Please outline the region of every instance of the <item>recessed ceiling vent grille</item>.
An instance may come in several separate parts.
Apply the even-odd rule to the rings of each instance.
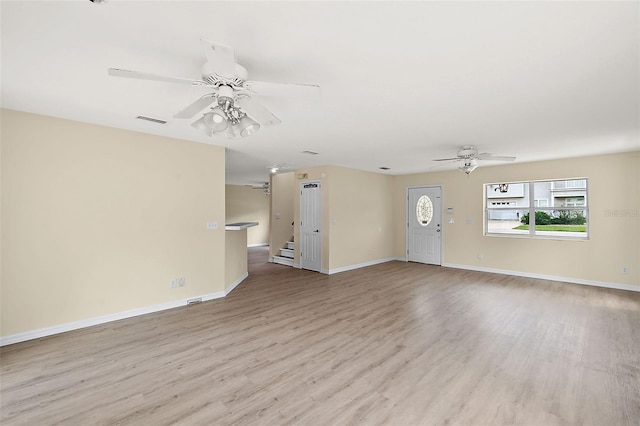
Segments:
[[[306,150],[301,152],[304,154],[311,155],[318,155],[318,153],[316,152]]]
[[[166,124],[167,122],[167,121],[160,119],[144,116],[139,115],[139,116],[135,117],[138,119],[148,121],[159,124]]]

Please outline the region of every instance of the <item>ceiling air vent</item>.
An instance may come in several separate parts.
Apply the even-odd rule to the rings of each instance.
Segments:
[[[159,124],[166,124],[167,122],[167,121],[155,118],[143,116],[140,115],[135,118],[138,119],[153,122]]]
[[[301,152],[304,154],[313,155],[318,155],[318,153],[316,152],[306,150]]]

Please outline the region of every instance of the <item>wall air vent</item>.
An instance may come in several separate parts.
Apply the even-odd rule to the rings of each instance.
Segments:
[[[303,154],[312,155],[318,155],[318,153],[317,152],[305,150],[306,151],[302,151]]]
[[[153,122],[159,124],[166,124],[167,122],[167,121],[155,118],[143,116],[140,115],[135,118],[138,119]]]

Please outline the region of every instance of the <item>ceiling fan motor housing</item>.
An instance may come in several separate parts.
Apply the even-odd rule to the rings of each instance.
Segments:
[[[227,85],[238,88],[241,88],[243,84],[248,78],[248,72],[243,66],[236,63],[234,65],[234,77],[225,77],[217,74],[210,63],[207,62],[202,65],[202,72],[203,80],[209,84],[214,86]]]
[[[476,155],[477,153],[476,149],[472,146],[464,146],[457,152],[457,156],[463,158],[470,158]]]

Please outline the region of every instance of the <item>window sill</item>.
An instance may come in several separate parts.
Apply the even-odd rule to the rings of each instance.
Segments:
[[[559,235],[533,235],[527,234],[505,233],[491,233],[485,232],[483,236],[487,237],[506,238],[529,239],[551,240],[568,241],[588,241],[590,236],[581,236]]]

